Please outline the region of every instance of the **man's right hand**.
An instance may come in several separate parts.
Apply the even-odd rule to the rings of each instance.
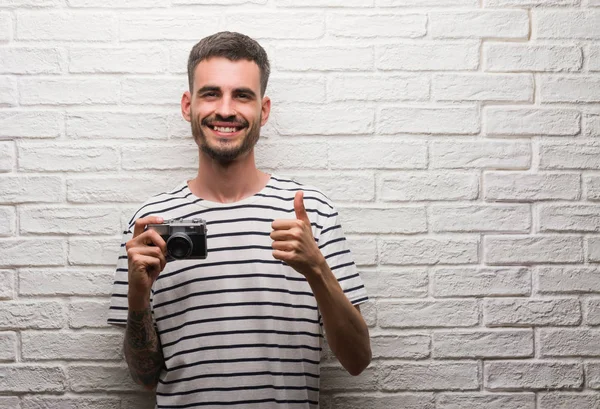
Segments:
[[[147,224],[160,223],[164,222],[162,218],[155,216],[149,216],[136,220],[134,230],[133,238],[126,243],[126,247],[128,260],[128,293],[129,309],[139,311],[148,308],[151,288],[154,282],[166,264],[166,243],[158,233],[151,229],[146,230]]]

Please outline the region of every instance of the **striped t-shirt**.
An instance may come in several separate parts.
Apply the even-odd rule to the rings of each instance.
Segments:
[[[276,408],[280,409],[317,408],[319,400],[319,371],[323,334],[320,314],[310,286],[302,275],[272,256],[271,224],[274,219],[295,219],[293,200],[296,191],[304,190],[304,202],[315,240],[351,303],[357,305],[367,300],[365,288],[354,263],[341,228],[337,212],[328,198],[319,191],[272,175],[267,185],[255,195],[234,203],[217,203],[201,199],[193,195],[185,182],[170,192],[157,195],[149,200],[134,214],[124,235],[117,266],[108,322],[114,324],[125,324],[127,319],[127,258],[124,244],[131,238],[135,220],[150,215],[160,216],[167,220],[177,218],[200,218],[206,220],[208,256],[205,260],[183,260],[169,261],[154,283],[151,296],[151,306],[165,361],[156,391],[157,408]]]

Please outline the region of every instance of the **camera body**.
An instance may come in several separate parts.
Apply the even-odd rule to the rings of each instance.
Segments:
[[[205,219],[189,219],[191,220],[177,219],[172,219],[159,224],[149,224],[146,228],[155,230],[163,239],[167,245],[167,260],[195,259],[205,259],[207,256],[207,231]]]

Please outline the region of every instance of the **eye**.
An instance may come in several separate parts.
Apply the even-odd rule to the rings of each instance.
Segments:
[[[243,99],[250,99],[250,95],[245,93],[240,93],[239,95],[238,93],[238,98]]]

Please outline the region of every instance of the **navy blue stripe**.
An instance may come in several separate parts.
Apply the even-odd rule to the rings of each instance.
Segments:
[[[346,254],[350,253],[350,250],[348,249],[341,251],[327,255],[325,258],[326,259],[336,256],[344,254]]]
[[[321,231],[321,236],[326,233],[333,230],[337,229],[341,229],[341,225],[334,225],[336,226],[328,227],[328,228]]]
[[[333,244],[341,241],[345,241],[346,239],[345,237],[341,237],[336,239],[335,239],[328,242],[318,247],[321,249],[322,249],[327,246],[331,244]],[[323,234],[323,232],[320,233]]]
[[[228,233],[212,234],[207,234],[207,239],[225,237],[242,236],[249,235],[270,236],[270,232],[250,231],[246,232],[236,232]]]
[[[356,304],[366,301],[370,300],[369,299],[366,295],[365,297],[360,298],[352,301],[352,304]]]
[[[114,293],[110,295],[112,296],[110,297],[126,298],[127,296],[127,294],[118,294]]]
[[[292,331],[270,330],[263,330],[255,329],[253,330],[242,330],[220,331],[208,332],[194,335],[186,336],[180,338],[172,342],[162,344],[162,347],[165,348],[175,345],[180,342],[186,340],[190,339],[194,339],[206,337],[223,335],[246,334],[268,334],[291,335],[303,335],[318,338],[322,338],[322,335],[319,333],[312,333],[305,331]]]
[[[286,386],[264,385],[255,385],[253,386],[225,387],[202,388],[196,389],[188,390],[184,392],[164,393],[156,393],[156,395],[161,396],[179,396],[193,394],[197,393],[212,392],[223,392],[234,391],[255,390],[267,389],[282,390],[309,390],[317,392],[320,390],[314,387],[306,386]]]
[[[333,271],[337,269],[353,265],[356,264],[353,262],[348,262],[350,263],[346,263],[329,268]]]
[[[249,377],[262,375],[281,376],[308,377],[310,377],[318,379],[320,375],[307,372],[283,372],[263,371],[258,372],[247,372],[231,373],[209,374],[204,374],[198,375],[191,377],[186,378],[182,378],[171,381],[167,381],[159,380],[160,383],[165,385],[185,382],[196,379],[217,378],[243,377],[247,376]]]
[[[177,196],[169,198],[164,200],[152,202],[146,204],[136,211],[136,212],[130,220],[129,219],[128,225],[132,225],[135,219],[136,220],[137,219],[136,215],[145,208],[153,205],[160,204],[175,200],[184,200],[188,198],[188,197],[192,195],[191,191],[190,193],[185,194],[185,196]],[[171,193],[162,193],[158,195],[157,195],[153,197],[157,197],[164,194],[173,195],[178,193],[184,190],[187,187],[184,187],[178,191]]]
[[[347,293],[348,293],[353,291],[365,288],[364,285],[361,284],[361,285],[351,288],[347,289],[342,292]]]
[[[251,264],[271,264],[275,265],[284,264],[279,260],[267,260],[251,259],[249,260],[244,260],[226,261],[210,263],[205,263],[197,264],[180,269],[169,273],[161,274],[157,277],[157,281],[192,269],[199,268],[211,267],[223,265],[228,265]]]
[[[251,274],[223,275],[218,275],[214,276],[202,277],[197,278],[179,283],[169,287],[165,287],[157,290],[155,290],[154,294],[159,294],[168,291],[190,284],[198,282],[208,281],[225,280],[231,279],[250,278],[256,278],[260,277],[267,278],[273,278],[282,279],[290,281],[300,281],[298,282],[306,281],[306,278],[299,274],[298,273],[298,277],[288,277],[283,274],[249,273]]]
[[[267,315],[260,315],[256,316],[243,316],[221,317],[208,318],[197,320],[191,321],[187,321],[183,324],[160,331],[157,331],[158,335],[163,335],[183,328],[189,325],[199,324],[213,322],[229,321],[250,320],[252,319],[257,320],[275,320],[291,322],[297,322],[318,323],[318,320],[314,320],[307,318],[296,318],[279,316]]]
[[[312,401],[307,399],[303,400],[281,400],[273,398],[268,398],[266,399],[250,400],[228,401],[220,401],[198,402],[182,405],[158,405],[157,408],[160,409],[184,409],[193,407],[206,406],[212,405],[219,406],[245,405],[254,404],[270,403],[285,404],[303,404],[307,403],[311,405],[316,405],[320,404],[316,401]]]
[[[350,279],[359,277],[359,275],[360,274],[356,273],[355,274],[348,276],[343,277],[338,279],[337,281],[339,282]]]
[[[294,199],[294,197],[283,197],[275,195],[271,195],[259,193],[255,196],[277,199],[288,202],[292,202]],[[325,205],[330,209],[333,210],[333,208],[330,204],[323,200],[316,197],[309,196],[305,196],[304,199],[306,201],[310,200],[314,200],[319,202]],[[298,189],[301,190],[303,189]]]
[[[231,363],[254,362],[279,362],[300,363],[302,362],[316,365],[320,365],[320,361],[312,360],[305,358],[290,359],[280,358],[274,358],[262,357],[260,358],[245,358],[225,359],[221,359],[198,361],[169,368],[166,368],[166,371],[169,372],[181,369],[208,364],[221,363]]]

